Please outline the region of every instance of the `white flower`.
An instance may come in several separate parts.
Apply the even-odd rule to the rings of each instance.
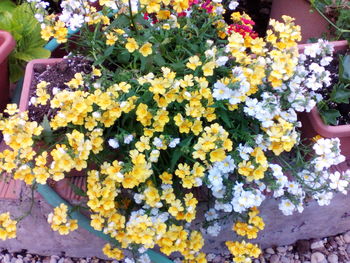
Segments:
[[[333,193],[331,192],[320,192],[322,193],[318,193],[313,196],[317,201],[320,206],[329,205],[331,200],[333,197]]]
[[[181,143],[180,142],[180,138],[174,138],[176,139],[172,139],[169,144],[170,149],[171,148],[175,148],[177,144]]]
[[[134,139],[133,135],[129,134],[129,135],[124,136],[124,143],[126,144],[130,144],[133,140]]]
[[[158,148],[160,148],[164,146],[163,143],[163,142],[160,138],[156,137],[155,139],[154,137],[153,144],[154,145]]]
[[[155,149],[156,150],[152,150],[150,154],[150,158],[149,159],[150,161],[155,163],[158,162],[159,154],[160,156],[160,151]]]
[[[226,56],[221,56],[217,58],[216,63],[218,66],[223,66],[227,63],[228,59],[228,57]]]
[[[339,190],[341,192],[344,194],[347,194],[347,191],[344,189],[348,186],[349,182],[345,180],[341,180],[341,175],[338,171],[334,172],[336,173],[330,174],[329,178],[331,182],[329,186],[330,186],[330,188]]]
[[[294,210],[295,210],[295,206],[291,201],[287,199],[283,199],[279,205],[279,209],[283,212],[283,214],[287,216],[288,215],[292,215]]]
[[[119,146],[119,144],[117,140],[113,138],[109,139],[108,142],[109,146],[113,148],[113,149],[117,149]]]
[[[214,237],[218,236],[219,232],[220,234],[221,229],[220,225],[217,223],[216,222],[213,226],[209,226],[207,229],[207,233],[212,236]]]
[[[231,91],[226,85],[219,81],[218,81],[214,84],[213,97],[218,100],[222,100],[229,99],[231,95]]]
[[[205,213],[205,217],[207,221],[211,221],[218,218],[218,214],[217,214],[215,209],[212,208],[210,209]]]
[[[44,16],[41,14],[37,13],[37,15],[36,13],[34,17],[40,22],[43,22],[44,20]]]
[[[239,5],[238,1],[236,1],[234,0],[230,2],[228,8],[231,10],[235,10],[238,6]]]

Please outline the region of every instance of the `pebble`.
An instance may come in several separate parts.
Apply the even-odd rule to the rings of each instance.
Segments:
[[[310,251],[310,241],[306,240],[301,240],[297,241],[295,245],[296,247],[296,251],[300,254],[305,254]]]
[[[325,254],[323,254],[320,252],[314,252],[311,256],[311,263],[327,263],[327,261],[324,255]]]
[[[338,256],[336,254],[332,253],[333,254],[329,254],[327,258],[329,263],[338,263]]]
[[[73,263],[73,261],[69,258],[65,258],[64,261],[64,263]]]
[[[324,244],[322,240],[318,240],[320,241],[316,241],[312,243],[311,244],[310,248],[313,250],[315,250],[324,248]]]
[[[279,263],[280,261],[280,256],[275,254],[276,255],[272,255],[270,258],[270,263]]]
[[[350,242],[350,231],[347,232],[343,235],[343,239],[345,243],[349,244]]]
[[[280,260],[281,263],[289,263],[292,261],[290,259],[284,256],[282,256]]]
[[[270,248],[267,248],[265,251],[266,253],[271,254],[275,254],[275,253],[274,249]]]
[[[285,253],[287,250],[287,248],[285,247],[277,247],[276,250],[280,253]]]

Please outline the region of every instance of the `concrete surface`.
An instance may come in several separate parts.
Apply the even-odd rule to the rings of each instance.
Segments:
[[[325,237],[335,235],[350,230],[350,196],[346,196],[338,193],[334,198],[329,206],[320,207],[316,202],[310,202],[305,208],[304,212],[300,214],[297,212],[290,216],[284,216],[278,208],[278,203],[273,199],[269,199],[264,202],[260,209],[266,225],[265,230],[260,232],[258,239],[251,241],[255,243],[260,243],[263,248],[291,244],[300,239],[307,239]],[[101,250],[105,242],[81,228],[66,236],[62,236],[57,233],[52,231],[47,221],[47,215],[52,211],[52,207],[45,203],[45,201],[37,197],[35,201],[35,204],[31,215],[27,217],[18,225],[17,238],[5,241],[0,241],[0,247],[5,248],[12,252],[20,251],[25,248],[29,253],[33,253],[41,255],[59,255],[64,251],[66,256],[75,257],[90,257],[95,256],[103,258]],[[219,253],[226,250],[224,243],[227,240],[234,240],[235,236],[232,230],[232,221],[228,220],[222,223],[224,229],[217,238],[205,237],[206,243],[204,251]],[[23,201],[4,200],[0,201],[0,212],[10,211],[14,217],[20,216],[29,208],[30,204],[29,200],[25,196],[22,196]],[[204,214],[198,211],[199,216]]]

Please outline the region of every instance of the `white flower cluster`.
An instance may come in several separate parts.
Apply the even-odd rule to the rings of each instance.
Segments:
[[[300,54],[295,76],[283,87],[289,89],[291,93],[288,96],[288,100],[291,104],[291,105],[295,110],[300,112],[305,111],[309,112],[315,106],[318,101],[322,100],[322,95],[315,92],[324,87],[328,87],[331,83],[330,72],[324,68],[329,65],[332,60],[333,48],[327,41],[320,39],[317,43],[305,47],[304,53]]]
[[[327,169],[333,165],[336,165],[344,161],[345,161],[345,157],[340,153],[340,142],[339,138],[331,138],[329,139],[321,138],[314,144],[313,148],[317,156],[312,162],[312,165],[314,165],[316,171],[321,171],[325,169]]]
[[[214,197],[219,198],[223,198],[226,191],[226,187],[223,182],[223,180],[228,178],[229,174],[233,172],[236,167],[234,161],[231,156],[227,156],[222,162],[215,162],[213,166],[209,171],[208,173],[209,187],[212,191]]]
[[[250,208],[255,207],[259,207],[265,198],[265,196],[258,189],[250,190],[244,190],[243,185],[243,183],[236,183],[236,184],[233,188],[233,198],[231,202],[234,211],[240,213],[247,211]],[[215,209],[217,207],[216,203],[215,205]]]
[[[231,105],[235,105],[241,102],[242,102],[242,98],[244,98],[246,94],[250,89],[250,85],[243,73],[242,69],[239,67],[235,67],[232,71],[232,72],[235,77],[236,78],[240,80],[239,82],[232,84],[227,85],[221,82],[222,81],[217,81],[214,85],[213,93],[213,97],[217,100],[228,100],[228,101]],[[225,56],[222,56],[217,59],[216,63],[219,65],[223,65],[226,63]]]

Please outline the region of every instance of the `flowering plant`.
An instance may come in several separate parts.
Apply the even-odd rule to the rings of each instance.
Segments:
[[[201,252],[204,242],[201,231],[217,237],[220,232],[220,220],[223,212],[235,221],[232,228],[240,237],[239,241],[226,241],[235,262],[250,262],[261,254],[258,245],[250,243],[244,239],[254,239],[265,226],[258,209],[267,194],[281,199],[279,207],[286,216],[303,209],[303,204],[308,196],[317,199],[320,205],[328,204],[334,190],[346,191],[348,174],[329,173],[328,168],[345,160],[339,150],[339,139],[317,139],[311,152],[301,146],[296,112],[309,107],[310,101],[302,102],[290,83],[298,64],[298,53],[296,41],[300,40],[300,28],[294,25],[292,18],[283,16],[284,23],[272,20],[265,39],[257,36],[253,29],[254,22],[246,14],[232,13],[232,24],[226,24],[221,15],[226,11],[219,1],[156,0],[126,1],[99,0],[100,12],[87,1],[64,0],[62,15],[37,15],[42,23],[42,35],[46,40],[53,36],[60,42],[66,42],[68,29],[81,28],[75,39],[75,52],[92,61],[89,72],[76,73],[63,89],[48,89],[53,83],[42,81],[36,86],[36,95],[29,102],[35,106],[49,105],[51,113],[41,124],[33,120],[28,112],[19,112],[15,106],[9,105],[6,111],[9,117],[1,119],[0,126],[6,143],[10,148],[0,154],[2,172],[14,172],[14,178],[23,180],[28,184],[45,184],[48,179],[59,180],[73,170],[84,171],[87,176],[87,205],[91,211],[91,226],[113,237],[114,242],[105,246],[103,251],[110,258],[123,259],[123,248],[140,251],[158,246],[165,255],[179,251],[187,262],[206,262],[205,254]],[[63,204],[48,217],[53,229],[65,235],[76,228],[76,222],[66,218],[69,212]],[[196,230],[190,225],[196,217],[198,201],[194,193],[194,188],[208,189],[209,208],[205,215],[204,227]],[[42,141],[39,151],[35,146],[37,141]],[[235,8],[235,2],[231,2],[230,7]]]

